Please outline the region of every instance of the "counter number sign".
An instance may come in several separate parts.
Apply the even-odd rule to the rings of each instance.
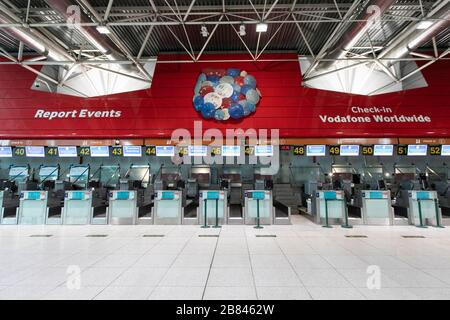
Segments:
[[[115,147],[111,147],[111,154],[114,156],[123,156],[123,150],[122,146],[113,146]]]
[[[46,150],[46,156],[53,157],[59,156],[58,155],[58,148],[56,147],[47,147]]]
[[[145,147],[145,155],[150,156],[156,156],[156,146],[149,146]]]
[[[408,149],[406,145],[399,145],[397,148],[397,155],[401,156],[405,155],[405,156],[407,155],[407,151]]]
[[[372,145],[368,145],[366,146],[362,146],[362,155],[365,156],[373,156],[374,154],[374,146]]]
[[[186,156],[190,153],[189,152],[188,150],[189,150],[187,146],[180,146],[178,150],[178,154],[181,156]]]
[[[334,145],[336,146],[330,146],[329,149],[329,154],[333,156],[339,156],[340,154],[340,146],[338,145]]]
[[[25,148],[26,147],[15,147],[13,151],[13,155],[18,157],[22,157],[26,155]]]
[[[294,146],[293,150],[293,154],[297,156],[304,156],[306,152],[306,150],[305,146],[301,145],[303,146]]]
[[[84,156],[90,156],[91,152],[90,154],[90,147],[88,146],[83,146],[85,147],[80,147],[79,150],[79,156],[83,157]]]
[[[432,145],[434,146],[430,146],[429,150],[430,154],[431,155],[440,156],[442,153],[442,146],[440,145]]]
[[[211,155],[216,156],[220,156],[222,151],[221,148],[222,147],[213,146],[215,147],[211,147]]]
[[[254,155],[255,151],[255,147],[253,146],[245,146],[245,155],[250,156],[250,155]]]

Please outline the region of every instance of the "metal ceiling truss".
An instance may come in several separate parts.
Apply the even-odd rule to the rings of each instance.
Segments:
[[[57,85],[64,85],[72,70],[80,66],[83,73],[88,68],[101,68],[99,64],[128,64],[135,65],[145,78],[140,80],[151,81],[151,77],[143,67],[146,62],[155,61],[155,58],[144,58],[145,52],[152,44],[151,40],[158,36],[159,28],[163,28],[170,32],[173,39],[190,56],[189,60],[175,62],[202,62],[201,57],[206,52],[211,41],[219,32],[228,33],[232,29],[238,41],[249,54],[249,59],[228,61],[268,61],[261,56],[280,35],[284,26],[293,25],[314,61],[303,77],[308,80],[342,70],[373,62],[391,77],[394,83],[405,79],[408,75],[399,79],[382,61],[426,61],[420,70],[440,60],[448,60],[449,46],[441,47],[433,36],[432,47],[433,55],[426,55],[414,51],[410,57],[395,59],[388,57],[378,58],[377,54],[387,43],[380,45],[367,31],[365,46],[354,47],[347,51],[347,57],[338,59],[327,59],[327,52],[342,34],[348,24],[368,21],[355,19],[355,14],[366,0],[345,1],[325,1],[321,3],[303,3],[297,0],[290,3],[281,3],[277,0],[249,0],[244,4],[223,0],[214,5],[203,5],[201,1],[166,0],[157,2],[149,0],[147,6],[117,6],[114,0],[108,0],[106,7],[95,6],[92,0],[74,0],[74,4],[80,5],[91,18],[91,22],[82,22],[79,26],[92,27],[104,26],[110,31],[107,35],[120,50],[127,60],[105,60],[100,53],[88,48],[74,48],[52,33],[52,29],[66,29],[72,25],[48,7],[42,8],[33,6],[33,0],[25,0],[26,7],[17,7],[12,0],[3,0],[0,6],[0,11],[9,15],[13,14],[20,17],[20,21],[0,24],[0,31],[5,28],[17,28],[36,29],[46,36],[49,41],[63,47],[72,54],[76,61],[43,61],[41,57],[26,58],[23,42],[19,42],[16,53],[12,54],[0,46],[0,54],[8,59],[0,64],[18,64],[41,76],[44,76],[30,66],[35,65],[58,65],[67,66],[68,71],[65,78]],[[397,8],[379,18],[380,26],[390,23],[411,23],[423,20],[434,1],[417,0],[406,4],[402,1],[393,6]],[[146,28],[145,36],[138,49],[133,51],[126,40],[118,34],[117,28],[129,28],[133,31],[135,27]],[[317,52],[311,42],[315,34],[308,30],[324,24],[329,25],[330,34],[321,45],[321,49]],[[254,37],[246,37],[240,34],[239,27],[253,28],[261,21],[271,26],[271,32],[266,35],[259,33]],[[325,61],[342,61],[354,61],[352,65],[316,74],[312,74],[318,64]],[[193,26],[208,27],[208,33],[199,47],[193,34],[187,30]],[[0,32],[0,45],[6,41]],[[171,63],[171,61],[158,61],[158,63]]]

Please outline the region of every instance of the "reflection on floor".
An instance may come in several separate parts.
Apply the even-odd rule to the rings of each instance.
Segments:
[[[450,299],[450,229],[420,229],[410,226],[382,227],[356,226],[352,229],[325,229],[300,216],[295,216],[293,226],[270,226],[258,231],[250,226],[225,226],[221,229],[202,229],[197,226],[0,226],[0,299],[381,299]],[[352,234],[365,237],[345,237]]]

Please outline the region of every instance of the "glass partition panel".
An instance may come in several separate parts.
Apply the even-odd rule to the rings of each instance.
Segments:
[[[150,178],[150,166],[148,165],[132,165],[129,170],[127,178],[130,180],[135,181],[142,181],[143,186],[147,186],[149,182]]]

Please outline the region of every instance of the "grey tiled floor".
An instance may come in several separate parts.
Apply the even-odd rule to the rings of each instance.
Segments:
[[[0,299],[258,299],[450,299],[450,229],[419,229],[412,226],[377,227],[373,226],[356,226],[352,229],[324,229],[299,216],[294,216],[292,226],[270,226],[258,231],[250,226],[225,226],[221,229],[204,229],[194,226],[0,226]],[[368,288],[369,268],[375,266],[380,270],[380,289]],[[348,234],[368,236],[366,238],[346,238]],[[421,235],[426,238],[403,238],[404,235]],[[107,237],[85,237],[102,233]],[[30,237],[30,235],[51,235],[51,237]],[[199,237],[199,235],[218,235],[218,237]],[[272,235],[277,237],[257,237],[257,235]]]

